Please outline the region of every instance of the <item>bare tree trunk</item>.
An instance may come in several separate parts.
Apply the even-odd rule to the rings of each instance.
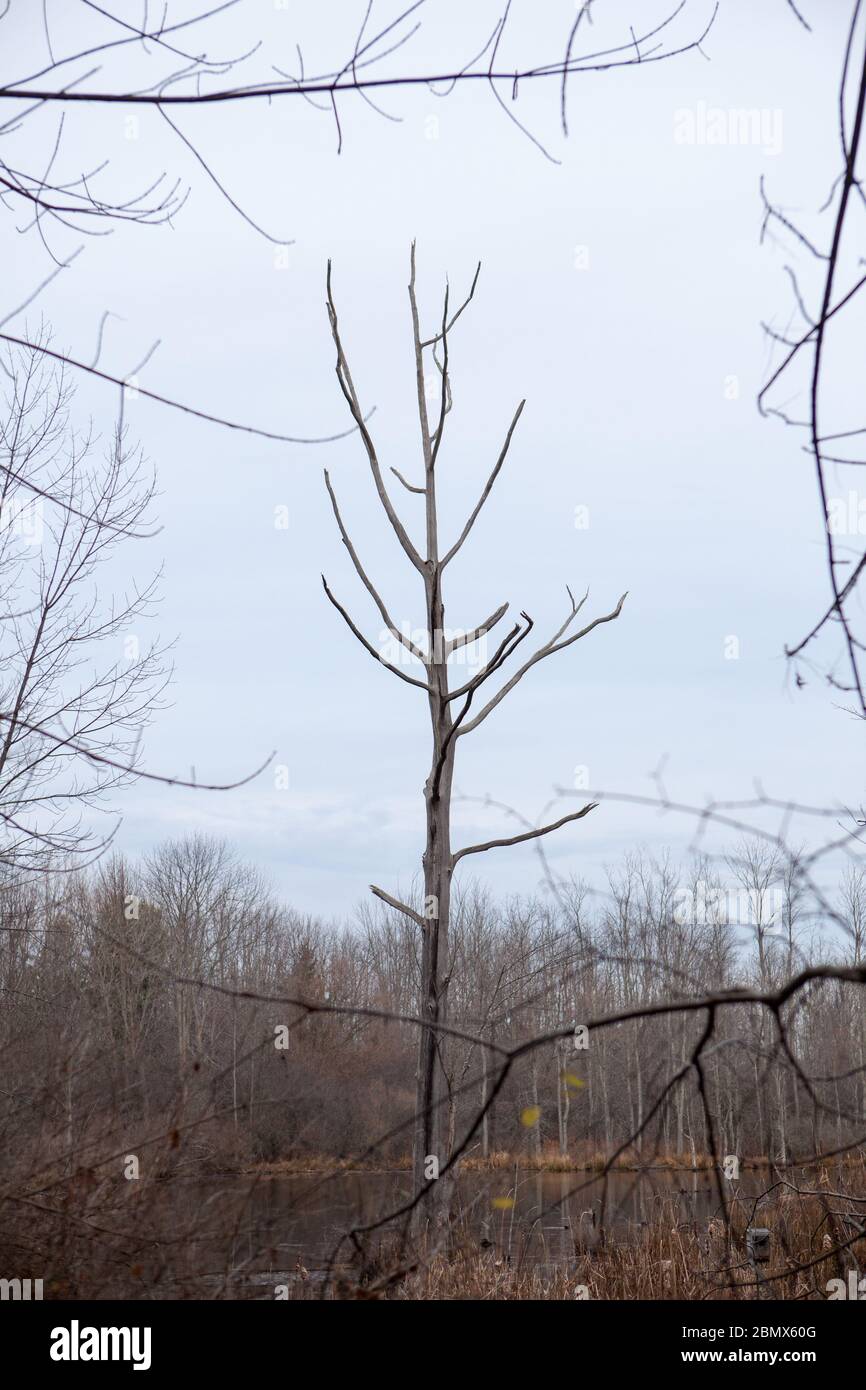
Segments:
[[[565,1076],[567,1069],[567,1044],[563,1044],[555,1048],[554,1057],[556,1072],[558,1128],[559,1132],[559,1150],[561,1157],[568,1154],[568,1129],[570,1110],[570,1091]]]
[[[531,1056],[531,1093],[532,1105],[536,1118],[530,1130],[532,1150],[536,1158],[540,1158],[541,1148],[541,1136],[540,1113],[538,1083],[538,1049],[533,1049]]]
[[[482,1155],[485,1159],[489,1157],[490,1151],[490,1117],[487,1109],[488,1087],[487,1056],[487,1048],[481,1048],[481,1065],[482,1069],[481,1084],[481,1106],[483,1113],[481,1132]]]
[[[233,1123],[236,1135],[238,1131],[238,1087],[237,1064],[237,998],[233,998],[232,1003],[232,1077]]]
[[[441,1138],[444,1077],[440,1054],[444,1041],[436,1026],[444,1024],[447,984],[442,972],[447,963],[452,867],[450,812],[455,746],[449,700],[447,656],[439,558],[438,518],[435,485],[435,458],[427,420],[420,336],[413,284],[410,288],[415,336],[419,407],[426,473],[425,496],[427,555],[426,595],[428,642],[428,694],[434,754],[425,787],[426,843],[423,857],[424,887],[421,993],[421,1017],[432,1026],[420,1030],[418,1066],[416,1080],[416,1125],[413,1165],[416,1192],[424,1186],[424,1165],[429,1155],[444,1163]],[[440,1209],[448,1195],[444,1184],[440,1191]],[[440,1210],[437,1217],[448,1215]]]

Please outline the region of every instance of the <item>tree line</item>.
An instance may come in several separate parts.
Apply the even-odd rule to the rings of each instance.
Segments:
[[[348,923],[309,916],[279,902],[261,875],[219,841],[195,835],[166,842],[137,864],[119,854],[77,874],[5,875],[0,888],[0,1026],[5,1070],[0,1123],[6,1165],[78,1167],[120,1164],[119,1152],[140,1147],[144,1166],[152,1146],[170,1134],[171,1164],[207,1170],[323,1155],[391,1165],[411,1154],[422,975],[422,927],[384,902],[363,903]],[[476,880],[457,886],[446,970],[452,1002],[448,1030],[437,1041],[446,1086],[441,1105],[443,1163],[476,1125],[465,1156],[567,1155],[576,1162],[601,1161],[623,1146],[639,1161],[675,1156],[691,1163],[710,1153],[786,1163],[847,1147],[860,1139],[866,1100],[866,1023],[855,982],[813,979],[777,1011],[746,1002],[720,1011],[699,1068],[666,1093],[671,1078],[690,1062],[705,1025],[700,1012],[652,1011],[653,1005],[740,989],[770,991],[813,962],[863,965],[866,928],[866,875],[853,867],[843,874],[834,903],[838,927],[812,910],[772,848],[755,842],[738,845],[723,867],[698,857],[684,866],[636,852],[610,868],[606,892],[575,881],[500,901]],[[491,1104],[496,1049],[557,1033],[518,1058]],[[755,905],[751,922],[731,921],[729,880]],[[626,1016],[607,1027],[592,1024],[620,1013]]]

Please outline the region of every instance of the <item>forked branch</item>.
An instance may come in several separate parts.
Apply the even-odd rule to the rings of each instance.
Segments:
[[[551,639],[534,653],[511,677],[469,723],[465,724],[460,731],[461,736],[470,732],[478,726],[519,682],[532,667],[544,658],[564,649],[585,636],[597,626],[615,620],[619,615],[627,595],[627,591],[621,597],[613,610],[596,618],[580,630],[564,638],[564,634],[580,611],[588,595],[588,591],[577,605],[572,598],[572,609],[565,621]]]
[[[342,391],[363,440],[377,492],[388,519],[404,551],[412,563],[423,574],[426,568],[422,558],[409,537],[391,501],[383,480],[375,447],[363,416],[340,336],[337,315],[332,293],[331,280],[331,263],[329,259],[327,269],[327,306],[332,335],[337,352],[336,374]]]

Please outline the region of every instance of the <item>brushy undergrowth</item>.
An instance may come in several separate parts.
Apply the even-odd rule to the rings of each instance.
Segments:
[[[45,1279],[45,1298],[178,1299],[293,1298],[433,1300],[609,1300],[802,1299],[827,1298],[830,1279],[846,1279],[853,1266],[850,1248],[842,1250],[866,1211],[865,1185],[846,1182],[843,1195],[839,1170],[823,1171],[799,1192],[773,1186],[757,1206],[754,1198],[734,1198],[724,1219],[682,1221],[682,1207],[667,1197],[656,1202],[651,1221],[609,1231],[573,1229],[566,1220],[549,1238],[502,1213],[486,1240],[474,1229],[452,1229],[448,1244],[400,1243],[392,1232],[365,1241],[363,1255],[352,1258],[352,1246],[345,1243],[333,1268],[298,1252],[287,1236],[304,1215],[267,1202],[268,1179],[189,1184],[178,1178],[122,1184],[86,1172],[29,1194],[2,1188],[0,1259],[8,1275]],[[746,1253],[745,1230],[751,1222],[771,1231],[771,1259],[759,1268],[760,1289]],[[318,1203],[328,1203],[326,1175],[316,1182]],[[336,1246],[340,1228],[335,1222],[332,1245]]]

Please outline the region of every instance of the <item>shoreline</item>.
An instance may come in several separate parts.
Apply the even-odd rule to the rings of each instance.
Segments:
[[[586,1159],[578,1156],[531,1156],[497,1153],[486,1159],[469,1156],[459,1163],[459,1174],[500,1174],[517,1171],[523,1175],[538,1174],[596,1173],[600,1178],[606,1173],[663,1173],[693,1175],[710,1173],[719,1166],[710,1155],[698,1155],[695,1161],[685,1161],[679,1156],[654,1156],[653,1161],[642,1162],[633,1157],[620,1156],[606,1169],[606,1160],[599,1154]],[[297,1177],[387,1175],[411,1172],[411,1160],[407,1157],[379,1163],[363,1162],[353,1158],[338,1158],[325,1155],[311,1155],[249,1164],[224,1171],[223,1176],[278,1177]],[[740,1172],[749,1172],[814,1168],[823,1162],[843,1168],[862,1161],[859,1153],[846,1156],[819,1158],[812,1155],[783,1162],[757,1157],[740,1160]]]

